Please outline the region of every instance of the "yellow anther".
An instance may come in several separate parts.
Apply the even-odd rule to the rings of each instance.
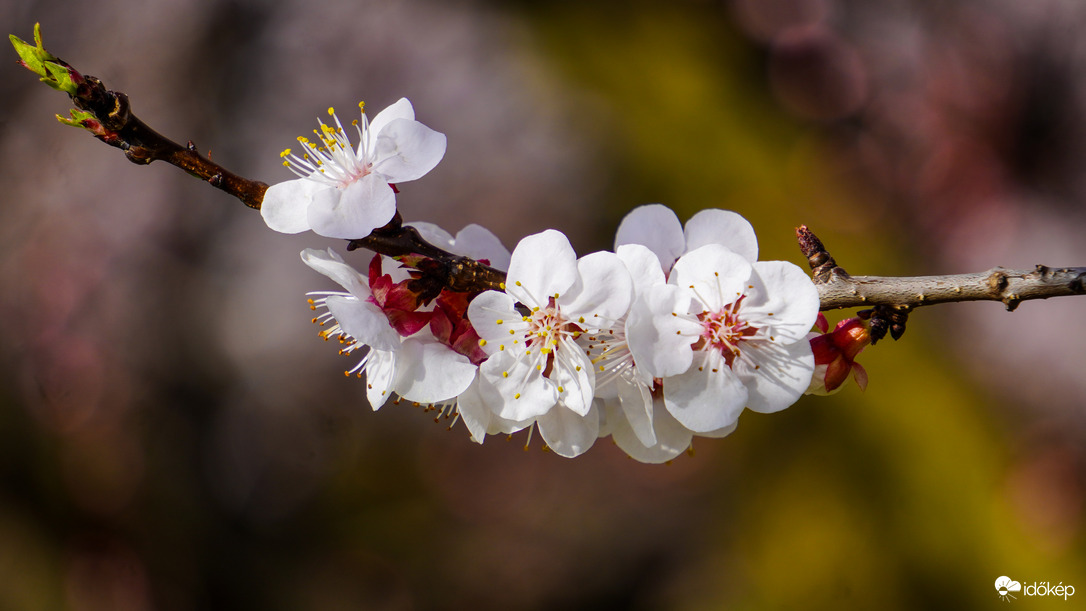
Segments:
[[[496,324],[503,324],[503,319],[497,319],[496,322]]]
[[[280,153],[280,157],[283,158],[287,157],[291,153],[291,149],[290,148],[286,148]]]
[[[562,386],[558,386],[558,392],[564,392],[564,387]]]
[[[514,329],[510,329],[509,333],[512,335],[515,334],[515,330]]]
[[[583,316],[581,317],[579,317],[578,320],[579,323],[585,323],[585,320]]]
[[[358,104],[359,109],[364,115],[365,109],[365,102],[361,100]]]
[[[514,396],[514,399],[518,399],[522,396],[521,395],[520,393],[516,393]]]
[[[503,371],[502,376],[503,374],[503,378],[508,378],[509,376],[508,372],[507,371]]]
[[[487,344],[487,340],[484,339],[480,339],[478,343],[480,347],[484,346]]]
[[[503,282],[499,283],[500,290],[505,290],[506,286],[507,285]]]
[[[522,286],[521,282],[519,281],[515,281],[515,285],[519,287],[520,286]]]

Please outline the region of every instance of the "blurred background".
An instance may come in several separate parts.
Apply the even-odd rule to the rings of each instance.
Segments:
[[[164,164],[138,167],[85,133],[55,123],[69,102],[16,65],[11,51],[0,76],[0,609],[257,609],[985,609],[999,604],[994,579],[1073,584],[1086,597],[1086,413],[1086,299],[1027,302],[1011,315],[998,303],[955,304],[916,311],[904,339],[870,348],[861,356],[872,383],[829,398],[808,398],[776,415],[746,414],[730,438],[697,441],[695,454],[662,466],[638,465],[605,439],[575,461],[493,437],[482,446],[407,404],[370,411],[360,383],[342,377],[348,363],[315,335],[304,293],[335,288],[298,261],[300,248],[344,245],[312,235],[284,236],[268,231],[254,210]],[[291,178],[277,156],[333,105],[349,116],[360,99],[375,111],[407,95],[422,122],[449,135],[447,157],[429,176],[400,188],[404,218],[436,222],[454,232],[469,222],[490,227],[509,245],[550,226],[566,232],[580,253],[610,247],[617,221],[636,205],[662,201],[685,218],[708,206],[737,210],[755,223],[764,257],[802,263],[793,228],[808,223],[852,274],[912,275],[1086,264],[1086,42],[1086,3],[1057,0],[882,1],[786,0],[569,2],[213,0],[165,2],[9,0],[0,9],[5,31],[29,40],[39,20],[49,50],[130,97],[136,114],[179,143],[190,139],[229,169],[269,183]],[[1074,601],[1018,597],[1029,608],[1072,608]]]

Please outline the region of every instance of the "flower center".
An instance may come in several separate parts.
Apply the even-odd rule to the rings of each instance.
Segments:
[[[716,350],[722,355],[729,368],[736,357],[740,356],[742,343],[756,334],[759,330],[745,321],[739,316],[738,310],[741,299],[716,312],[703,312],[696,317],[702,325],[702,330],[698,340],[693,345],[695,349],[708,350]]]
[[[536,347],[543,354],[550,354],[558,345],[562,334],[578,333],[580,329],[571,323],[562,315],[553,298],[549,298],[547,307],[535,307],[529,315],[524,317],[524,321],[528,323],[528,328],[525,334],[526,346]],[[574,329],[567,329],[567,327],[574,327]]]

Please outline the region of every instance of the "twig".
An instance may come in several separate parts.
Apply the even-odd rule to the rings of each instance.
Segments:
[[[899,309],[911,310],[918,307],[942,303],[985,300],[1001,302],[1012,312],[1022,301],[1054,297],[1086,294],[1086,267],[1051,268],[1041,265],[1032,270],[1010,270],[998,267],[982,272],[952,275],[908,277],[851,276],[834,263],[822,244],[807,227],[796,229],[801,248],[811,263],[823,310],[870,306],[889,306]],[[832,266],[827,268],[827,258]]]

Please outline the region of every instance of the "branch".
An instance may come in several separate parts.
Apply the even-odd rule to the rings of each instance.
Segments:
[[[982,272],[953,275],[907,277],[851,276],[834,261],[820,241],[805,225],[796,230],[801,249],[808,258],[820,296],[822,310],[870,306],[888,306],[898,310],[909,311],[918,307],[942,303],[985,300],[1001,302],[1012,312],[1022,301],[1054,297],[1086,294],[1086,267],[1052,268],[1041,265],[1032,270],[1009,270],[998,267]]]
[[[148,164],[156,160],[162,160],[183,170],[236,197],[251,208],[259,209],[268,185],[262,182],[245,179],[200,155],[191,141],[183,146],[159,134],[132,113],[127,94],[108,90],[98,78],[82,74],[69,64],[44,49],[39,24],[34,25],[34,46],[13,35],[9,37],[20,58],[20,64],[39,75],[42,81],[55,89],[68,93],[77,110],[70,111],[71,119],[57,116],[62,123],[88,130],[100,140],[123,151],[128,160],[138,164]]]

